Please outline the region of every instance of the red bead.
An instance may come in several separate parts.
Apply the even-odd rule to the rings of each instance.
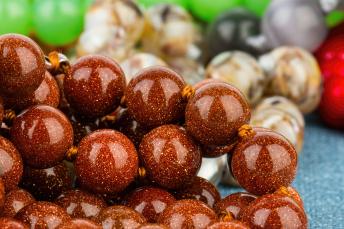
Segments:
[[[72,67],[71,74],[66,76],[64,80],[64,93],[71,106],[81,115],[89,117],[99,117],[110,113],[115,110],[119,106],[122,95],[123,96],[126,84],[124,73],[118,64],[110,58],[97,55],[91,55],[80,58]]]
[[[270,194],[261,197],[252,202],[246,210],[242,213],[242,221],[248,224],[250,228],[254,229],[267,228],[292,228],[307,229],[307,217],[303,209],[291,198],[283,195],[277,194]]]
[[[45,66],[44,54],[40,48],[34,41],[27,37],[16,34],[8,34],[0,36],[0,91],[2,95],[9,97],[19,97],[28,95],[34,92],[39,86],[44,78]]]
[[[14,121],[11,130],[11,138],[14,144],[22,155],[24,162],[30,166],[38,168],[48,168],[53,166],[62,161],[68,149],[72,146],[73,140],[73,129],[71,124],[65,115],[55,108],[44,105],[37,105],[21,113]]]
[[[17,188],[18,184],[20,181],[22,177],[23,171],[23,162],[21,156],[17,150],[11,142],[5,138],[0,136],[0,165],[1,169],[0,171],[0,175],[4,181],[6,189],[6,191],[9,191],[14,189]]]
[[[63,193],[56,199],[55,203],[65,209],[66,212],[73,218],[88,218],[92,219],[97,216],[102,209],[107,207],[106,203],[100,198],[92,194],[80,190],[71,190]]]
[[[167,206],[175,202],[175,198],[171,194],[166,191],[162,189],[150,187],[143,187],[138,189],[133,192],[126,198],[125,205],[135,210],[144,216],[149,221],[147,222],[155,223],[160,214],[165,210]]]
[[[134,145],[126,136],[116,131],[104,129],[105,130],[98,130],[87,136],[80,142],[77,157],[75,163],[75,168],[77,177],[82,187],[97,193],[109,194],[121,192],[132,182],[137,174],[138,166],[138,156]]]
[[[241,139],[234,150],[231,165],[232,171],[235,178],[242,187],[249,192],[256,195],[261,195],[274,192],[275,191],[282,186],[289,186],[294,179],[296,174],[297,162],[297,153],[291,143],[282,136],[270,130],[261,128],[254,128],[254,136]]]
[[[325,83],[322,98],[319,109],[320,110],[320,114],[324,122],[331,127],[336,128],[344,128],[344,77],[332,77]]]
[[[79,218],[75,218],[68,222],[66,222],[57,227],[56,229],[102,229],[101,225],[89,219]]]
[[[196,175],[201,165],[201,152],[199,147],[186,132],[183,128],[175,125],[164,125],[152,130],[152,131],[145,135],[139,147],[139,153],[144,167],[147,173],[147,177],[152,181],[165,188],[170,189],[177,189],[192,181]]]
[[[169,69],[164,67],[152,67],[144,69],[140,72],[130,81],[125,94],[126,102],[129,114],[138,122],[143,125],[150,127],[154,127],[179,121],[183,116],[185,105],[182,95],[182,91],[185,87],[185,83],[181,76]]]
[[[34,197],[28,192],[22,189],[16,189],[18,190],[13,190],[6,195],[5,203],[4,205],[3,212],[3,216],[8,217],[14,217],[21,209],[35,201]]]
[[[188,102],[186,109],[185,117],[186,129],[196,140],[205,145],[227,145],[234,142],[239,128],[250,120],[250,108],[245,98],[239,90],[229,84],[213,82],[211,83],[207,83],[197,89],[195,95]]]
[[[29,229],[29,227],[25,224],[19,221],[9,217],[1,217],[0,220],[0,228],[5,229]]]

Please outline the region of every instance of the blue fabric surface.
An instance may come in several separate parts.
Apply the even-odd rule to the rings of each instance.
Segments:
[[[299,192],[303,199],[308,217],[309,224],[309,228],[319,228],[323,229],[332,228],[344,228],[344,131],[333,130],[324,126],[315,114],[307,118],[307,124],[305,134],[305,141],[304,148],[299,157],[299,164],[297,177],[293,185]],[[234,192],[240,191],[242,189],[220,186],[220,190],[222,197],[226,196]]]

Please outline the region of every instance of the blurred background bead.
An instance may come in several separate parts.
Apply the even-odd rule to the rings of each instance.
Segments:
[[[185,8],[188,8],[189,4],[189,0],[138,0],[139,3],[144,6],[148,8],[148,7],[153,6],[159,4],[165,3],[170,4],[174,4],[182,6]]]
[[[271,95],[279,95],[284,96],[294,102],[304,114],[310,113],[316,109],[320,101],[322,86],[322,78],[318,63],[312,54],[300,48],[294,47],[280,47],[275,49],[271,52],[262,56],[259,61],[268,76],[271,80],[267,88],[266,94]]]
[[[243,0],[243,4],[245,8],[246,8],[260,17],[264,16],[265,13],[267,8],[272,0],[258,0],[260,1],[254,0]]]
[[[223,156],[216,158],[202,158],[202,162],[201,167],[197,175],[197,176],[202,177],[206,179],[215,185],[218,185],[220,181],[222,176],[223,170],[227,163],[226,164],[227,159],[227,155],[223,155]]]
[[[125,74],[125,76],[128,83],[139,71],[140,71],[147,67],[158,66],[167,66],[167,64],[161,59],[153,54],[147,53],[140,53],[140,52],[134,54],[126,59],[120,64]]]
[[[333,27],[339,24],[344,21],[344,12],[342,11],[334,11],[332,12],[327,15],[326,16],[326,22],[329,27]]]
[[[214,1],[204,0],[189,0],[189,4],[192,12],[200,19],[204,21],[209,22],[213,20],[218,15],[227,10],[229,10],[240,5],[242,1],[243,0],[218,0]]]
[[[258,54],[257,50],[249,45],[248,39],[254,37],[260,33],[260,22],[259,18],[250,12],[244,9],[240,8],[236,8],[219,15],[209,26],[207,32],[206,40],[208,60],[225,51],[236,50],[240,50],[247,53]]]
[[[76,40],[82,31],[83,25],[83,20],[85,8],[82,0],[34,0],[32,8],[33,16],[33,23],[36,36],[42,41],[47,44],[52,45],[61,46],[66,45]]]
[[[191,15],[184,9],[176,5],[160,4],[162,5],[156,5],[150,8],[146,12],[146,23],[142,39],[142,47],[143,51],[153,53],[159,56],[178,57],[183,57],[187,56],[197,58],[200,54],[199,48],[195,44],[199,38],[199,35],[193,23]]]
[[[32,17],[31,4],[31,0],[2,0],[0,3],[0,18],[1,22],[0,27],[0,34],[13,33],[17,33],[25,35],[29,35],[31,31],[32,27]]]
[[[236,87],[243,93],[251,105],[255,105],[261,98],[264,92],[265,87],[268,82],[268,80],[258,62],[250,55],[240,51],[235,51],[231,52],[224,52],[216,56],[209,64],[206,69],[206,77],[209,78],[223,81]]]
[[[326,37],[328,30],[324,16],[319,4],[315,1],[301,0],[274,0],[268,7],[262,21],[262,32],[266,40],[266,45],[271,48],[275,48],[282,45],[286,45],[299,46],[310,51],[316,50],[324,40]]]

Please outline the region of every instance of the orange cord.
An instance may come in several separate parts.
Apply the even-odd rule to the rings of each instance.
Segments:
[[[190,98],[194,96],[195,92],[195,90],[191,85],[187,85],[183,88],[182,92],[182,96],[185,100],[189,100]]]
[[[72,146],[66,153],[66,159],[69,161],[74,161],[76,157],[78,151],[78,147],[74,146]]]
[[[253,126],[251,126],[247,124],[246,124],[242,126],[238,129],[238,136],[241,138],[245,138],[254,136],[255,133],[252,127]]]

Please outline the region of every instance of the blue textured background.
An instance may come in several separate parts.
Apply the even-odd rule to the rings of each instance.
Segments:
[[[305,134],[305,141],[304,148],[299,157],[299,164],[297,177],[293,185],[299,192],[303,199],[308,217],[309,224],[309,228],[317,228],[321,229],[334,228],[344,228],[344,131],[340,131],[327,128],[322,124],[317,115],[307,116],[307,124]],[[223,197],[235,192],[240,191],[240,189],[220,186],[220,191]]]

